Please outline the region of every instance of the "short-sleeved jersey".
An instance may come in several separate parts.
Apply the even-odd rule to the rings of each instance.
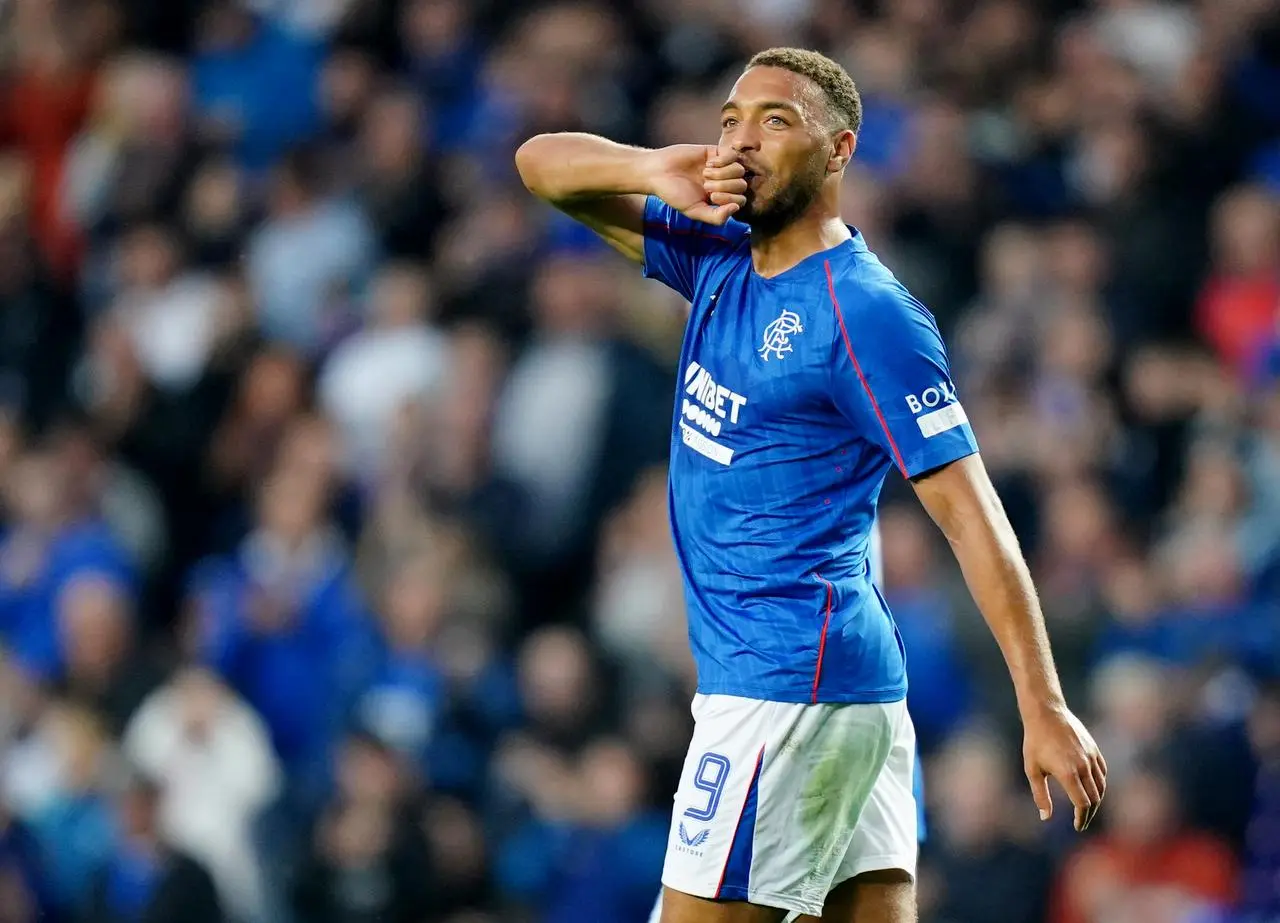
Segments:
[[[692,303],[678,372],[669,473],[670,520],[685,587],[691,644],[698,671],[698,691],[788,702],[891,702],[906,696],[905,657],[890,611],[871,578],[867,554],[879,495],[890,467],[912,478],[978,451],[977,444],[953,384],[943,343],[934,318],[868,250],[860,234],[828,250],[813,254],[779,276],[764,278],[752,269],[749,227],[734,220],[719,228],[694,222],[651,196],[645,208],[644,274],[668,284]]]

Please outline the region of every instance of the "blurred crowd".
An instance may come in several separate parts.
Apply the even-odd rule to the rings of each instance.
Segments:
[[[969,414],[1038,582],[1069,699],[1094,728],[1109,762],[1111,791],[1094,833],[1076,837],[1066,810],[1041,825],[1022,779],[1018,718],[1003,663],[935,530],[895,474],[882,500],[885,587],[907,645],[930,817],[918,884],[926,923],[1276,923],[1280,918],[1280,4],[1274,0],[568,0],[1,0],[0,38],[0,923],[373,923],[641,923],[657,892],[670,806],[690,728],[693,676],[665,507],[665,464],[683,305],[520,189],[511,154],[532,132],[579,128],[634,143],[714,142],[719,105],[748,54],[780,43],[822,48],[846,65],[861,88],[867,118],[846,186],[848,220],[940,319]]]

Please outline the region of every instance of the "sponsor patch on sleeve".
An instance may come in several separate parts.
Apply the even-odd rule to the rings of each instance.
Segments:
[[[967,415],[963,407],[958,401],[917,417],[916,421],[924,437],[931,437],[962,425],[968,423]]]

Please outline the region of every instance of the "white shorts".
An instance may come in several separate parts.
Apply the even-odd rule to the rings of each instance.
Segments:
[[[803,704],[772,702],[722,695],[696,695],[693,704],[695,730],[677,794],[662,881],[667,888],[703,898],[741,901],[819,916],[828,893],[838,884],[864,872],[897,868],[916,875],[918,809],[913,792],[916,735],[904,701],[885,704]]]

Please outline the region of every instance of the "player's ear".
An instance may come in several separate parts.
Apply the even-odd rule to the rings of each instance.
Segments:
[[[839,173],[848,165],[856,149],[857,137],[852,131],[847,129],[837,133],[832,140],[832,150],[828,165],[828,173]]]

